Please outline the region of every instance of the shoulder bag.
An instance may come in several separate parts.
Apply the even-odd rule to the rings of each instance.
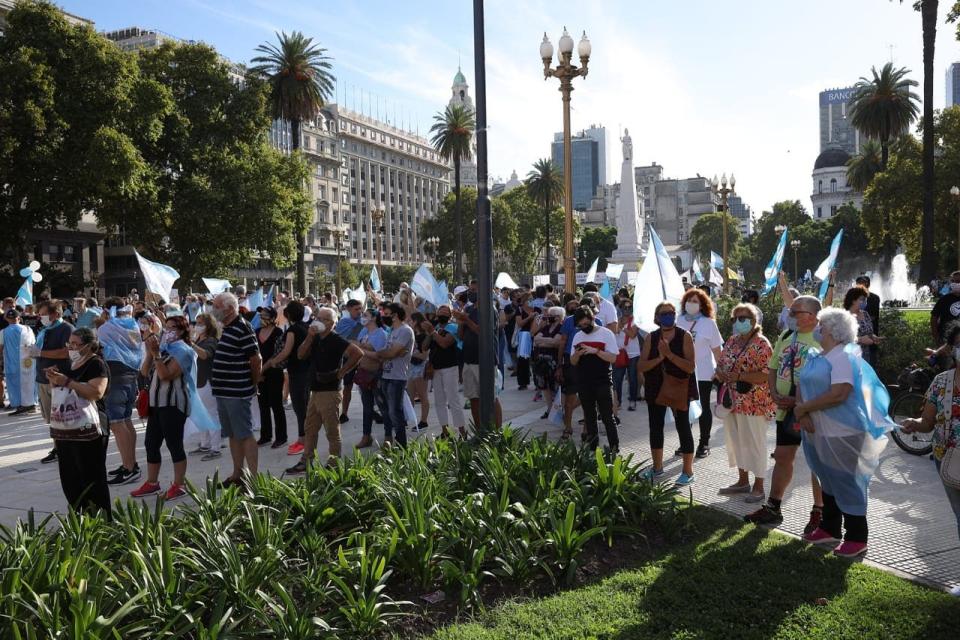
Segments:
[[[945,485],[954,489],[960,489],[960,449],[956,446],[947,448],[943,457],[940,462],[939,472],[941,480]],[[955,369],[948,385],[945,385],[943,401],[938,422],[943,424],[945,444],[948,443],[953,429],[952,420],[953,389],[956,383],[957,370]]]
[[[627,354],[626,348],[630,339],[625,330],[631,327],[632,322],[629,321],[624,331],[624,340],[623,345],[619,350],[617,357],[614,363],[614,368],[624,368],[628,366],[629,362],[629,358]]]
[[[733,405],[733,397],[731,391],[731,385],[728,383],[724,383],[719,386],[717,393],[717,402],[713,411],[716,416],[721,419],[725,418],[730,412]],[[731,364],[731,372],[743,354],[754,340],[751,338],[736,356]],[[734,389],[739,393],[745,393],[749,391],[741,391],[741,381],[734,384]]]
[[[667,373],[665,366],[661,363],[662,382],[660,389],[654,402],[658,405],[668,407],[678,411],[688,411],[690,400],[689,385],[689,377],[683,378]]]

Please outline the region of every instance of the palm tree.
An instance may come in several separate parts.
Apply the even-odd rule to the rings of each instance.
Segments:
[[[873,78],[861,77],[856,84],[851,98],[850,111],[851,122],[864,136],[878,140],[881,148],[881,164],[883,171],[887,167],[890,141],[908,131],[910,126],[916,120],[919,110],[919,96],[910,89],[918,85],[916,81],[906,77],[911,71],[905,68],[894,69],[892,63],[886,63],[878,74],[875,66],[871,70]]]
[[[532,170],[527,174],[526,187],[527,191],[531,198],[543,208],[545,225],[545,255],[547,272],[552,273],[550,238],[550,213],[561,203],[564,191],[562,172],[549,158],[544,158],[535,162]]]
[[[855,191],[864,192],[877,174],[882,171],[881,147],[875,139],[867,139],[861,146],[860,153],[852,158],[847,163],[847,182]]]
[[[335,78],[331,72],[332,66],[326,49],[314,44],[313,40],[297,30],[288,35],[284,32],[277,34],[277,44],[264,43],[255,48],[260,55],[253,58],[251,73],[265,79],[269,85],[272,117],[289,123],[291,132],[291,147],[294,152],[300,149],[301,131],[302,122],[313,120],[333,92]],[[297,287],[301,294],[306,294],[305,239],[305,230],[299,229],[294,231],[297,250]]]
[[[444,112],[436,114],[430,132],[432,136],[431,141],[440,156],[447,161],[453,160],[454,166],[455,192],[455,222],[457,230],[457,249],[454,276],[458,284],[462,280],[463,241],[460,205],[460,172],[461,162],[472,157],[472,138],[475,128],[475,116],[473,110],[463,105],[453,104],[447,106]]]
[[[913,7],[921,12],[923,48],[923,120],[922,181],[923,200],[920,277],[922,282],[930,281],[935,276],[936,260],[934,245],[934,201],[935,183],[934,160],[934,60],[938,4],[938,0],[917,0]]]

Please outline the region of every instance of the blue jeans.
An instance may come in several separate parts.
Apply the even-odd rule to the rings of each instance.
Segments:
[[[943,486],[950,505],[957,521],[958,531],[958,536],[960,536],[960,490],[948,486],[944,484]],[[935,459],[936,468],[939,474],[941,462]]]
[[[639,356],[629,359],[628,365],[623,368],[614,367],[613,372],[613,386],[616,394],[617,404],[622,406],[622,388],[625,376],[628,380],[629,398],[629,402],[634,403],[638,401],[638,381],[637,364],[639,360]]]
[[[356,385],[360,392],[363,410],[362,425],[362,435],[367,436],[372,435],[372,428],[375,410],[379,409],[381,415],[386,416],[385,403],[383,395],[380,386],[381,382],[377,373],[377,383],[371,388],[366,388]]]
[[[385,431],[388,438],[392,436],[398,445],[405,446],[407,442],[406,431],[406,421],[404,413],[403,400],[407,381],[380,378],[380,388],[385,399],[384,408],[384,415]]]
[[[139,391],[136,382],[111,384],[106,396],[105,401],[106,412],[110,423],[123,422],[131,419],[134,407],[136,403]]]

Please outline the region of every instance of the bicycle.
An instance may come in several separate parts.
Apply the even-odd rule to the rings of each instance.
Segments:
[[[890,385],[891,393],[894,397],[889,410],[890,417],[899,425],[906,419],[920,417],[926,400],[926,392],[936,372],[928,366],[914,365],[905,369],[898,377],[898,385]],[[932,450],[932,432],[926,433],[904,433],[899,427],[890,432],[894,442],[904,451],[913,455],[922,456],[930,454]]]

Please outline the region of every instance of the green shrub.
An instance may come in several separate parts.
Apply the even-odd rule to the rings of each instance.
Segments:
[[[220,489],[215,477],[201,490],[189,488],[194,504],[166,512],[159,503],[117,502],[113,522],[67,514],[55,523],[26,521],[0,531],[0,627],[8,638],[58,637],[62,628],[75,638],[224,638],[229,637],[368,638],[386,635],[396,617],[413,613],[416,607],[396,594],[424,593],[443,587],[460,607],[481,608],[484,585],[494,582],[519,589],[540,582],[569,584],[575,580],[580,557],[589,541],[600,535],[613,544],[615,535],[642,535],[652,528],[667,534],[678,517],[672,490],[641,480],[634,462],[524,435],[508,427],[474,443],[422,440],[376,455],[345,458],[330,467],[312,466],[303,477],[283,481],[264,474],[248,480],[250,490]]]

